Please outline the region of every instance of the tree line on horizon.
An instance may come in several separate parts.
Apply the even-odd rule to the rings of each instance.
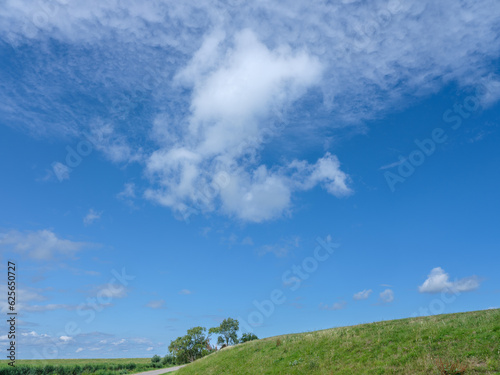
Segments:
[[[232,345],[258,339],[256,335],[252,333],[243,333],[240,339],[237,335],[239,328],[239,324],[238,320],[229,318],[223,320],[219,326],[211,328],[208,330],[204,327],[199,326],[188,329],[186,335],[179,337],[171,342],[168,348],[169,352],[162,359],[158,354],[152,357],[151,362],[158,367],[169,365],[178,365],[192,362],[209,354],[218,350],[217,346],[211,346],[210,341],[212,335],[218,335],[217,340],[217,345],[221,345],[221,348]]]

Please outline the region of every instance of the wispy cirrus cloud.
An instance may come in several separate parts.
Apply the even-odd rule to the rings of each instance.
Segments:
[[[274,244],[270,244],[261,246],[257,251],[260,256],[270,253],[274,254],[276,257],[281,258],[288,256],[295,249],[299,248],[300,244],[300,239],[297,235],[282,239],[279,243]]]
[[[337,302],[330,305],[322,303],[320,303],[319,308],[322,310],[330,310],[334,311],[336,310],[340,310],[344,309],[347,305],[348,304],[344,301],[340,301],[342,302]]]
[[[99,245],[91,243],[74,241],[58,237],[55,233],[49,229],[34,231],[26,231],[22,232],[15,230],[11,230],[6,232],[0,233],[0,247],[7,251],[12,251],[16,253],[23,254],[32,259],[39,260],[49,260],[58,257],[67,257],[71,258],[84,249],[93,248]]]
[[[147,307],[154,309],[160,309],[165,308],[165,300],[151,300],[146,304],[146,308]]]

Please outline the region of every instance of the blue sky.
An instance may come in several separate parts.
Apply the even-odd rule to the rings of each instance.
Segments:
[[[494,0],[419,2],[386,1],[290,2],[285,7],[275,2],[141,2],[130,0],[86,3],[9,1],[0,9],[0,233],[1,269],[5,274],[8,259],[17,263],[19,358],[146,357],[167,352],[168,343],[193,326],[215,327],[226,316],[240,319],[242,331],[252,331],[260,337],[413,316],[499,308],[499,189],[500,9]],[[0,334],[0,343],[7,345],[6,328]]]

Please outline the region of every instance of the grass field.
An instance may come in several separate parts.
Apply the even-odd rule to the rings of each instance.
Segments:
[[[74,366],[76,365],[83,366],[87,364],[126,364],[131,363],[149,365],[151,362],[151,358],[120,358],[118,359],[62,359],[40,360],[16,360],[16,366],[42,366],[46,365],[61,366]],[[0,367],[8,366],[8,360],[0,360]]]
[[[307,333],[284,335],[245,343],[219,351],[201,359],[175,372],[176,375],[204,374],[208,375],[233,374],[406,374],[500,374],[500,309],[388,321],[325,330]],[[461,368],[466,367],[466,372],[439,372],[438,367],[439,360],[445,364],[454,362]]]
[[[8,362],[4,360],[0,362],[0,375],[90,375],[94,374],[99,375],[122,375],[139,373],[140,372],[154,370],[167,367],[159,364],[153,366],[150,358],[124,358],[122,359],[64,359],[42,360],[17,360],[15,366],[16,367],[8,366]]]

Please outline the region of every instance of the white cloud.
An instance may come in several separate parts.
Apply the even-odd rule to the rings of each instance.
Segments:
[[[49,260],[57,256],[72,257],[79,251],[85,248],[95,246],[95,244],[81,242],[77,242],[65,239],[59,238],[56,234],[49,230],[28,231],[22,232],[12,230],[0,234],[0,248],[27,255],[28,257],[39,260]]]
[[[13,46],[25,69],[23,77],[7,76],[0,91],[0,114],[5,121],[37,135],[60,136],[81,140],[85,132],[96,149],[116,163],[141,162],[151,183],[144,197],[171,209],[181,216],[194,212],[215,212],[254,222],[270,220],[292,212],[294,193],[320,185],[333,196],[340,197],[352,194],[348,174],[340,169],[336,155],[318,153],[306,163],[294,162],[302,171],[293,170],[286,158],[302,158],[302,144],[296,143],[295,153],[278,161],[263,160],[266,132],[272,123],[283,122],[287,126],[270,137],[279,144],[287,144],[292,139],[300,139],[303,144],[323,144],[325,132],[332,133],[337,128],[379,117],[395,107],[400,109],[423,97],[454,83],[461,87],[481,88],[477,95],[483,106],[491,105],[500,99],[500,80],[493,74],[492,62],[500,56],[500,43],[496,32],[500,15],[497,0],[459,1],[450,0],[413,2],[376,0],[370,2],[348,1],[326,3],[295,1],[279,4],[272,2],[151,2],[145,4],[137,0],[70,2],[48,0],[41,4],[26,0],[6,2],[0,11],[0,36]],[[37,47],[47,40],[55,40],[66,48],[69,53],[46,55]],[[53,169],[61,180],[69,178],[70,168],[57,162]],[[40,58],[32,59],[24,55],[18,45],[29,45]],[[70,86],[75,94],[69,100],[56,87]],[[72,61],[82,61],[76,68]]]
[[[449,275],[441,267],[437,267],[432,269],[428,277],[421,286],[418,287],[420,293],[437,293],[445,291],[465,292],[474,290],[478,288],[480,284],[479,280],[476,276],[472,276],[460,279],[453,282],[449,281]]]
[[[364,290],[354,294],[353,297],[354,300],[364,300],[368,298],[373,291],[370,289],[368,290]]]
[[[83,221],[86,226],[89,225],[93,224],[93,223],[101,218],[102,212],[98,212],[91,208],[87,214],[84,218]]]
[[[151,351],[155,348],[152,347],[149,347],[145,350],[147,351]]]
[[[314,165],[303,162],[296,162],[274,171],[253,161],[241,162],[241,157],[256,150],[262,144],[265,128],[261,120],[270,116],[275,109],[291,104],[305,93],[307,89],[319,83],[322,71],[319,61],[302,50],[294,51],[286,44],[272,50],[262,43],[251,30],[245,30],[235,35],[233,47],[221,47],[223,33],[210,34],[191,61],[177,76],[178,83],[194,87],[186,136],[168,149],[160,149],[151,154],[147,162],[147,171],[160,185],[160,189],[148,189],[145,197],[184,213],[193,205],[198,211],[212,211],[216,209],[215,203],[219,197],[221,212],[248,221],[260,222],[278,217],[290,208],[292,191],[310,189],[320,183],[331,193],[337,196],[345,195],[350,191],[346,184],[347,176],[340,171],[338,160],[328,153]]]
[[[393,302],[394,298],[394,292],[390,289],[386,289],[378,295],[382,303],[389,303]]]
[[[126,343],[127,340],[125,339],[121,339],[117,341],[110,343],[113,345],[121,345],[125,343]]]
[[[295,248],[298,248],[300,244],[300,238],[297,236],[291,236],[293,237],[282,239],[278,244],[267,245],[261,246],[258,250],[258,254],[261,256],[270,253],[274,254],[276,257],[280,258],[288,256],[291,251]]]
[[[73,340],[73,338],[69,336],[63,336],[65,335],[61,336],[60,335],[59,339],[64,342],[68,342],[72,340]]]
[[[76,305],[60,304],[47,304],[43,305],[26,305],[22,307],[19,307],[19,310],[23,310],[29,312],[42,312],[46,311],[63,310],[76,310],[77,306]]]
[[[21,333],[22,336],[29,337],[49,337],[49,335],[45,334],[39,334],[35,331],[31,331],[29,332],[25,332]]]
[[[70,174],[71,170],[69,167],[64,164],[60,162],[54,162],[52,165],[52,169],[54,174],[59,181],[62,181],[70,178]]]
[[[253,121],[261,116],[265,116],[273,107],[280,107],[297,99],[310,87],[318,83],[323,69],[318,59],[309,55],[304,51],[293,52],[289,46],[284,45],[274,50],[270,50],[259,40],[253,31],[246,29],[236,35],[234,41],[235,48],[224,51],[224,55],[220,55],[220,51],[212,51],[211,55],[217,54],[218,63],[215,69],[206,72],[206,67],[202,66],[197,69],[191,63],[187,67],[189,81],[195,86],[191,104],[192,116],[190,120],[190,134],[195,137],[204,136],[199,148],[202,153],[216,154],[233,149],[248,137],[258,136],[258,123]],[[196,55],[194,56],[195,65],[200,65]],[[200,51],[204,50],[205,44]]]
[[[345,301],[341,301],[341,302],[334,303],[330,306],[326,304],[322,303],[320,303],[319,308],[322,310],[332,310],[332,311],[336,310],[340,310],[345,308],[347,304]]]
[[[392,168],[400,165],[406,161],[406,160],[408,160],[403,157],[401,157],[399,161],[393,162],[389,164],[384,165],[380,167],[379,166],[379,170],[383,170]]]
[[[124,298],[127,294],[127,288],[123,285],[116,283],[107,283],[98,286],[94,289],[95,294],[102,297],[101,299],[105,301],[109,299],[120,298]]]
[[[41,308],[37,305],[32,305],[29,303],[35,302],[39,302],[44,301],[48,299],[44,294],[43,296],[44,289],[25,287],[21,287],[23,288],[18,288],[16,292],[18,296],[22,296],[23,297],[16,301],[16,311],[37,311],[37,309],[44,310]],[[0,300],[0,312],[4,313],[9,310],[9,305],[6,299],[4,301]],[[0,285],[0,294],[7,295],[7,285]],[[60,305],[65,307],[68,305]]]
[[[251,246],[254,245],[253,241],[251,237],[248,236],[244,238],[241,243],[243,245],[247,245]]]
[[[76,353],[78,353],[84,350],[84,349],[80,347],[76,349],[75,352]]]
[[[135,184],[133,183],[125,183],[123,191],[122,191],[116,196],[120,199],[127,199],[134,198],[136,197],[135,190]]]
[[[187,289],[181,289],[183,290],[179,291],[179,294],[184,295],[189,295],[193,293],[193,292]]]
[[[165,307],[165,300],[152,300],[145,305],[153,309],[160,309]]]

